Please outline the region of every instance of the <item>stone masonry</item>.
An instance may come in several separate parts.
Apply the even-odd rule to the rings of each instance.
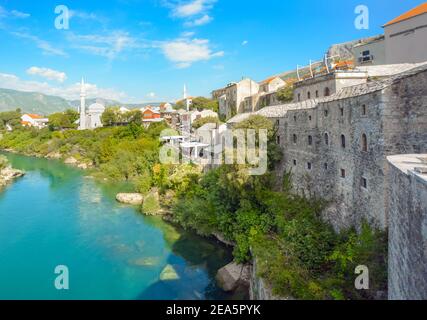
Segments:
[[[412,154],[414,155],[401,155],[388,157],[389,167],[388,181],[389,197],[389,287],[389,300],[427,300],[427,155]]]

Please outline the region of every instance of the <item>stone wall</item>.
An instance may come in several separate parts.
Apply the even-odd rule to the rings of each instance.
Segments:
[[[427,155],[404,155],[388,157],[389,165],[388,183],[389,197],[389,291],[389,299],[396,300],[427,300]],[[420,174],[413,171],[417,167],[424,167],[426,174]]]
[[[332,202],[323,215],[337,230],[351,226],[359,227],[363,219],[383,229],[387,228],[386,156],[398,153],[414,153],[427,152],[427,71],[425,69],[385,81],[374,82],[346,88],[338,94],[325,99],[309,108],[289,110],[280,122],[279,134],[285,157],[281,171],[291,171],[293,176],[293,187],[296,192],[311,197],[322,197]]]

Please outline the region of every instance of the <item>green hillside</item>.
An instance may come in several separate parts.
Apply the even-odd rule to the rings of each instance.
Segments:
[[[68,101],[62,98],[54,96],[50,96],[39,93],[16,91],[15,90],[3,89],[0,88],[0,112],[3,111],[16,110],[14,109],[20,108],[24,112],[28,112],[46,115],[55,112],[65,110],[71,106]]]

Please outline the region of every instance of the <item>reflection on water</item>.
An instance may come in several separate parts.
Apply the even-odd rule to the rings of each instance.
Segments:
[[[230,252],[224,247],[164,222],[158,217],[143,217],[135,208],[118,204],[114,199],[116,192],[125,190],[126,186],[101,184],[87,177],[80,171],[66,166],[56,161],[7,154],[14,167],[25,170],[27,174],[0,194],[0,299],[219,299],[232,298],[217,288],[214,279],[217,270],[231,260]],[[70,291],[59,291],[54,288],[54,267],[61,264],[68,266],[70,271]]]

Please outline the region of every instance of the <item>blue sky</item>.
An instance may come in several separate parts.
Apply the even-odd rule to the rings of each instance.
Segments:
[[[83,0],[68,1],[0,0],[0,87],[20,90],[41,92],[70,98],[78,98],[78,83],[83,75],[89,84],[89,95],[136,103],[155,101],[173,101],[182,96],[182,89],[185,82],[190,94],[209,96],[211,91],[246,76],[259,80],[295,68],[297,64],[306,65],[310,59],[319,59],[331,44],[352,40],[382,33],[381,25],[421,3],[421,0],[349,0],[304,0],[296,1],[274,0],[261,1],[237,0]],[[358,30],[354,27],[355,9],[359,5],[366,5],[369,9],[369,30]],[[59,30],[55,26],[55,8],[59,5],[65,5],[70,11],[69,30]]]

